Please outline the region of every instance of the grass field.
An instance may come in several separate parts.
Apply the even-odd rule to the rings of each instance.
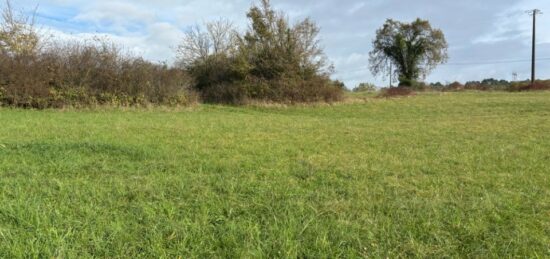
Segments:
[[[120,257],[177,258],[232,258],[441,257],[507,258],[512,257],[550,257],[550,92],[518,93],[469,93],[425,94],[414,97],[390,100],[372,98],[366,102],[314,107],[231,107],[202,105],[182,110],[146,109],[45,110],[0,109],[0,258],[33,257],[37,258]]]

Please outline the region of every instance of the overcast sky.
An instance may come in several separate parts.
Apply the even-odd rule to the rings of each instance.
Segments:
[[[542,0],[363,0],[272,0],[273,6],[286,12],[293,21],[310,16],[321,26],[322,42],[328,56],[336,68],[335,79],[343,80],[350,88],[361,82],[375,82],[379,85],[387,84],[387,78],[373,77],[368,69],[368,55],[375,32],[388,18],[409,22],[418,17],[430,20],[433,26],[443,30],[449,44],[449,64],[438,67],[426,80],[431,82],[438,81],[444,82],[476,80],[493,77],[511,80],[515,71],[522,80],[530,77],[531,17],[524,12],[529,9],[538,8],[548,13],[539,17],[538,28],[538,57],[545,60],[538,61],[538,74],[540,78],[550,78],[550,0]],[[247,22],[245,14],[254,0],[39,0],[11,0],[18,9],[32,10],[38,3],[38,22],[51,33],[63,37],[86,38],[98,33],[107,35],[133,52],[154,61],[173,61],[175,55],[173,49],[181,39],[183,32],[193,25],[222,17],[230,19],[243,28]]]

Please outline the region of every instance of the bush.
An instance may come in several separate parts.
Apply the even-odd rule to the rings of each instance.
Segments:
[[[532,83],[528,81],[512,83],[509,89],[511,91],[533,91],[550,90],[550,80],[537,80],[533,85]]]
[[[178,104],[185,105],[195,101],[195,97],[189,90],[191,83],[190,77],[182,70],[168,67],[162,64],[154,64],[143,59],[121,54],[120,49],[101,41],[101,44],[82,43],[62,44],[48,48],[32,55],[3,55],[0,59],[0,84],[2,91],[0,102],[4,105],[32,108],[40,108],[104,104],[129,106],[134,105],[159,104],[174,105]]]
[[[381,93],[379,96],[379,97],[388,98],[394,97],[413,96],[417,94],[409,87],[391,87],[393,88],[388,88],[382,89]]]
[[[356,92],[374,92],[378,89],[377,88],[374,84],[370,83],[361,83],[351,91],[358,93]]]
[[[464,86],[464,89],[470,90],[487,91],[496,91],[509,90],[512,85],[512,83],[508,81],[504,80],[499,80],[491,78],[487,79],[485,79],[481,81],[471,81],[467,82]]]
[[[460,91],[465,89],[464,85],[457,81],[454,82],[448,85],[443,89],[446,91]]]
[[[416,80],[410,79],[408,79],[404,77],[400,77],[399,80],[399,87],[410,88],[416,90],[424,90],[428,87],[422,82],[420,82]]]
[[[104,39],[85,42],[43,42],[33,24],[34,17],[14,13],[8,0],[0,22],[0,105],[31,108],[40,108],[104,104],[117,105],[143,105],[150,104],[185,105],[196,101],[196,97],[190,89],[192,79],[183,69],[171,68],[164,64],[155,64],[138,57],[123,53],[120,48]]]
[[[208,56],[196,61],[188,66],[187,70],[192,77],[195,90],[200,94],[201,98],[204,102],[212,103],[241,104],[245,103],[248,97],[247,92],[247,87],[244,81],[245,77],[244,73],[239,71],[236,62],[233,57],[229,57],[227,54],[219,53]]]
[[[195,79],[195,88],[206,102],[240,104],[252,101],[293,103],[300,102],[331,102],[340,100],[343,96],[344,88],[340,82],[330,80],[329,74],[332,70],[319,46],[317,37],[319,32],[317,25],[308,19],[291,26],[285,15],[272,9],[268,0],[262,0],[261,5],[252,7],[247,15],[251,22],[250,30],[243,34],[236,32],[231,23],[222,21],[206,24],[206,31],[195,28],[187,33],[182,44],[178,49],[180,62]]]

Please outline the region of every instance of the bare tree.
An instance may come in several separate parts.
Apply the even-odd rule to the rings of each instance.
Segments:
[[[227,20],[219,20],[214,22],[208,23],[206,25],[208,35],[211,41],[211,47],[214,54],[227,53],[235,49],[236,30],[235,29],[233,23]]]
[[[310,18],[306,18],[306,19],[297,24],[293,29],[294,34],[298,42],[297,47],[296,55],[300,57],[300,63],[301,67],[308,68],[316,73],[323,72],[330,74],[333,72],[333,66],[329,63],[327,58],[320,43],[319,37],[320,29]]]
[[[210,55],[229,54],[236,49],[236,37],[237,33],[235,27],[232,22],[223,19],[205,24],[205,30],[198,25],[193,27],[188,31],[186,33],[181,44],[177,47],[178,63],[186,67],[191,65],[197,61],[206,61]]]
[[[5,55],[27,55],[35,53],[39,49],[40,43],[40,37],[35,25],[36,9],[31,16],[26,15],[22,12],[15,12],[10,0],[6,0],[4,9],[2,10],[2,14],[0,22],[0,52]]]

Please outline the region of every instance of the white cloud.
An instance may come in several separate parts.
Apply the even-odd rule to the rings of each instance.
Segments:
[[[155,16],[153,12],[135,4],[124,2],[109,2],[105,3],[97,3],[86,7],[71,20],[79,22],[89,22],[93,23],[97,26],[101,26],[105,24],[110,27],[118,28],[122,28],[134,26],[137,24],[145,24],[153,22],[155,20]]]

